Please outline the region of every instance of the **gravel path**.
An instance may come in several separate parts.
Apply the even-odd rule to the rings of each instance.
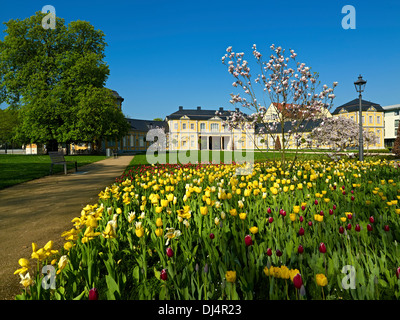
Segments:
[[[67,175],[59,174],[45,177],[0,190],[0,300],[14,299],[15,295],[20,293],[23,287],[19,284],[20,278],[12,273],[19,268],[18,260],[23,257],[29,259],[32,252],[31,242],[35,242],[42,248],[49,240],[53,240],[55,247],[60,248],[64,241],[60,236],[63,231],[68,230],[72,227],[71,219],[80,215],[82,208],[89,204],[95,204],[98,200],[98,193],[106,187],[114,182],[116,177],[120,176],[134,156],[121,156],[115,159],[109,158],[79,168],[77,173],[70,171]]]

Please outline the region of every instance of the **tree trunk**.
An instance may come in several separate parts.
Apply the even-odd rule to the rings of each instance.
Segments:
[[[58,142],[54,139],[50,140],[49,140],[46,145],[47,153],[50,152],[54,152],[52,151],[57,152],[58,150]]]

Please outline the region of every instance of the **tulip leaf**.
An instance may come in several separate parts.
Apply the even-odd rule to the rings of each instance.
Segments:
[[[154,270],[155,277],[159,280],[160,280],[160,273],[154,266],[153,270]]]
[[[82,290],[82,294],[81,292],[77,297],[73,298],[73,300],[81,300],[83,297],[85,293],[85,289],[83,292]]]
[[[133,277],[137,280],[139,281],[139,272],[140,270],[138,265],[136,265],[133,269]]]

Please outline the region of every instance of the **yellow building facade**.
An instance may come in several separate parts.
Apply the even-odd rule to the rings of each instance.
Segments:
[[[228,127],[224,126],[223,121],[230,115],[230,111],[219,108],[219,110],[206,110],[199,107],[196,109],[183,109],[183,107],[179,107],[179,110],[167,116],[165,120],[168,125],[168,129],[167,146],[168,150],[225,150],[254,149],[254,129],[234,130],[229,130]],[[216,115],[216,111],[222,114]]]
[[[374,144],[369,144],[364,140],[364,147],[371,149],[383,149],[384,147],[385,124],[384,121],[384,110],[379,104],[368,101],[362,100],[362,123],[363,129],[374,133],[377,138],[377,142]],[[359,99],[355,99],[343,105],[336,108],[332,114],[333,116],[349,118],[353,120],[358,124],[359,122]]]

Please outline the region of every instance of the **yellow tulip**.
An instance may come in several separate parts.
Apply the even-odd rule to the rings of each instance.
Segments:
[[[273,195],[276,195],[278,193],[278,189],[274,187],[270,187],[270,190]]]
[[[225,275],[227,282],[234,283],[236,280],[236,271],[227,271]]]
[[[26,275],[22,275],[20,272],[20,276],[21,280],[20,282],[25,288],[33,284],[33,280],[30,278],[29,271]]]
[[[164,224],[163,223],[161,218],[157,218],[156,221],[156,226],[158,227],[160,227]]]
[[[156,236],[160,237],[161,236],[163,235],[163,229],[161,228],[157,228],[155,231]]]
[[[240,212],[239,217],[241,220],[245,220],[247,216],[247,213],[241,213]]]
[[[139,228],[136,228],[135,231],[136,236],[140,238],[144,235],[144,231],[143,227]]]
[[[229,213],[233,216],[237,216],[237,211],[234,207],[233,209],[230,209]]]
[[[56,273],[58,274],[64,269],[67,264],[69,260],[67,256],[68,255],[63,255],[60,259],[58,263],[58,269]]]
[[[259,233],[258,232],[258,227],[254,226],[250,228],[249,231],[253,234]]]
[[[201,207],[200,208],[200,212],[203,216],[206,215],[207,215],[208,211],[208,207],[207,206],[203,206]]]
[[[318,274],[317,273],[316,278],[317,285],[322,287],[327,285],[328,283],[326,276],[323,274]]]

